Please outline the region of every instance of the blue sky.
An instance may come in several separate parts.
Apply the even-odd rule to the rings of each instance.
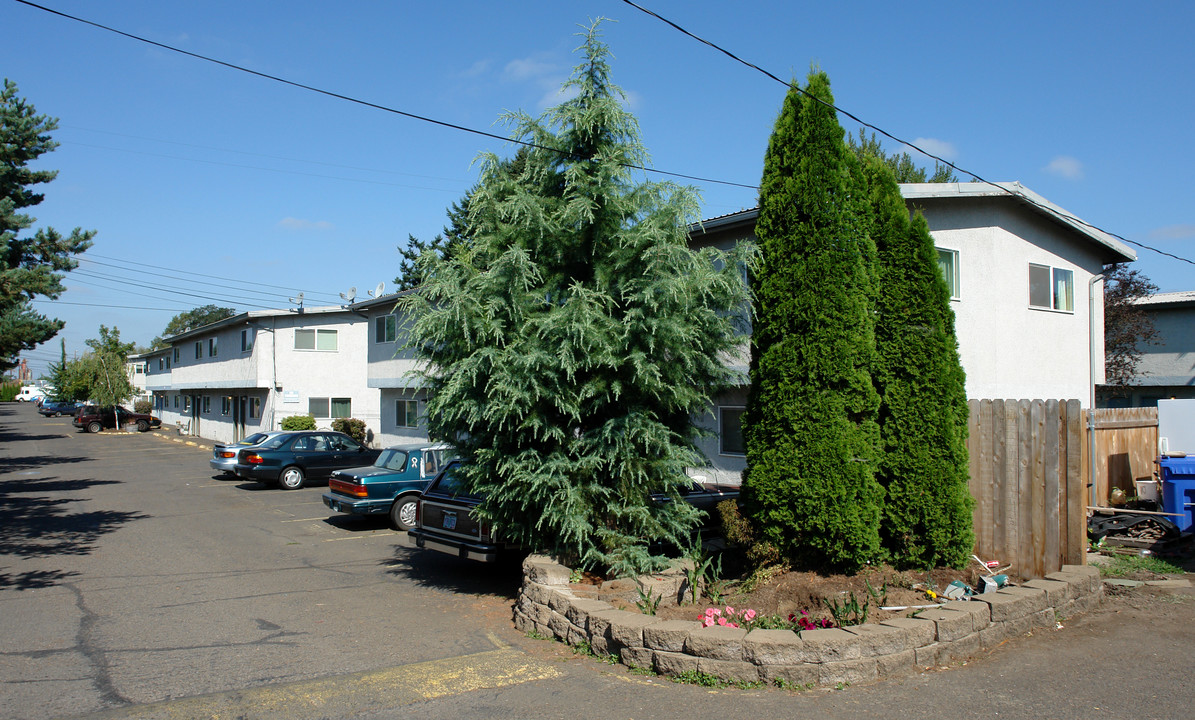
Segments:
[[[511,145],[301,90],[148,45],[10,0],[0,0],[0,70],[40,112],[60,118],[59,147],[39,164],[61,172],[34,213],[40,227],[97,229],[96,242],[58,302],[40,302],[38,308],[64,321],[67,354],[81,353],[101,323],[120,328],[122,338],[146,344],[178,313],[209,302],[243,310],[287,306],[287,299],[304,290],[308,305],[331,304],[353,285],[359,294],[394,279],[408,234],[430,239],[445,223],[445,209],[476,181],[475,157],[483,151],[511,154]],[[829,73],[838,106],[898,137],[916,142],[989,181],[1017,181],[1103,230],[1195,260],[1195,205],[1189,173],[1195,153],[1184,132],[1195,113],[1195,6],[1181,2],[1144,3],[1072,2],[940,3],[642,0],[641,4],[782,78],[804,78],[813,63]],[[50,8],[185,50],[391,108],[504,135],[497,118],[507,110],[544,111],[576,62],[577,31],[593,17],[610,18],[602,32],[613,53],[613,78],[626,92],[656,169],[751,185],[758,184],[766,144],[786,89],[619,0],[525,0],[521,2],[201,2],[43,0]],[[1164,291],[1195,289],[1195,266],[1136,247],[1142,270]],[[703,218],[755,206],[755,190],[695,182],[703,197]],[[56,339],[27,355],[37,373],[59,355]]]

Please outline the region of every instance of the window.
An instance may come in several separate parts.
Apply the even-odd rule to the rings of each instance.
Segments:
[[[317,329],[295,329],[295,350],[337,351],[337,330]]]
[[[418,401],[414,400],[405,400],[401,399],[396,401],[396,426],[401,427],[414,428],[418,427]]]
[[[180,351],[178,347],[172,348],[173,360],[176,366],[179,362],[180,356]]]
[[[1073,312],[1073,271],[1034,264],[1029,264],[1029,305],[1033,307],[1050,309],[1068,312]]]
[[[173,408],[177,410],[180,406],[180,395],[173,395]]]
[[[142,374],[144,373],[144,369],[143,365],[139,364],[134,366],[134,373],[137,374]]]
[[[375,343],[389,343],[396,341],[397,331],[397,318],[393,315],[388,315],[375,318]]]
[[[739,406],[719,407],[719,421],[720,455],[735,455],[740,456],[745,455],[745,445],[742,432],[742,418],[744,407]]]
[[[261,417],[261,399],[255,397],[249,399],[249,417],[255,419]]]
[[[252,351],[254,340],[254,331],[251,329],[243,329],[241,332],[241,352],[248,352]]]
[[[202,359],[202,342],[197,340],[194,344],[195,354],[195,359]]]
[[[159,357],[158,362],[159,371],[163,371],[165,366],[165,358]]]
[[[946,282],[950,298],[956,300],[960,298],[960,286],[959,253],[955,250],[936,248],[939,268]]]
[[[166,365],[165,363],[166,370],[170,370],[171,368],[171,358],[167,356],[166,361]]]
[[[208,353],[210,357],[216,357],[218,348],[218,338],[214,337],[208,339]]]
[[[221,414],[223,416],[229,416],[231,412],[233,398],[229,396],[222,397]]]
[[[202,414],[210,414],[211,410],[211,396],[202,396]]]
[[[346,418],[351,417],[351,398],[327,398],[311,397],[309,401],[309,414],[316,418]]]
[[[192,400],[191,396],[183,396],[183,413],[189,413],[191,409]]]

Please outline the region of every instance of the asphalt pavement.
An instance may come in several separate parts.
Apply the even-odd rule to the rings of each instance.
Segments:
[[[410,549],[382,520],[333,516],[320,502],[321,486],[289,492],[210,473],[210,443],[182,438],[173,432],[85,434],[75,430],[67,419],[40,418],[31,405],[0,405],[0,719],[71,717],[166,718],[657,718],[822,717],[1183,718],[1191,716],[1195,597],[1190,591],[1124,591],[1087,615],[1064,619],[1062,628],[1019,638],[967,662],[861,686],[806,691],[698,687],[606,664],[562,645],[517,634],[509,621],[519,573],[510,566],[489,567]]]

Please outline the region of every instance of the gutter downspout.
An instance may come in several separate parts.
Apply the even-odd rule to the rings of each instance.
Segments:
[[[1101,273],[1093,276],[1089,281],[1089,387],[1088,432],[1090,499],[1090,505],[1094,507],[1098,506],[1096,484],[1096,443],[1094,410],[1096,402],[1095,394],[1096,363],[1094,310],[1095,306],[1094,285],[1104,279],[1105,275]]]

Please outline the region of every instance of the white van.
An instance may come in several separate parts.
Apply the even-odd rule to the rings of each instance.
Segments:
[[[33,385],[23,386],[21,390],[15,398],[18,402],[32,401],[39,397],[45,397],[47,392],[43,387]]]

